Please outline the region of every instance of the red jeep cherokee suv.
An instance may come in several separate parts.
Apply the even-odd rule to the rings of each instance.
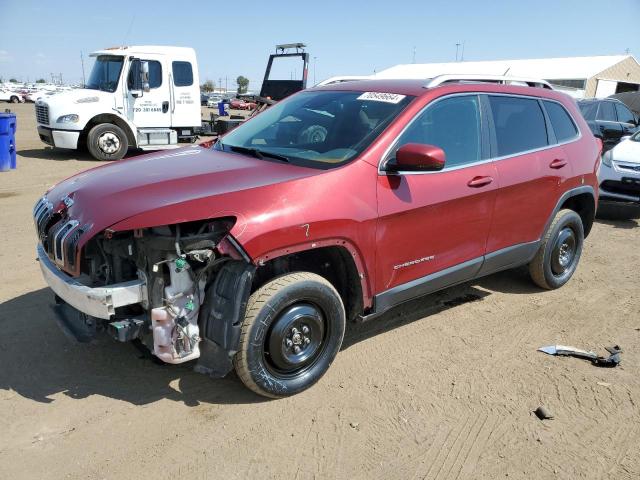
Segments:
[[[347,320],[374,318],[401,302],[494,272],[528,264],[533,281],[542,288],[559,288],[573,276],[593,221],[597,196],[597,171],[601,144],[594,138],[573,101],[541,81],[467,76],[443,76],[425,81],[357,81],[306,90],[284,100],[230,132],[211,148],[195,147],[147,155],[98,167],[67,179],[50,189],[34,208],[39,260],[45,279],[55,293],[55,309],[66,328],[82,341],[106,331],[119,341],[139,341],[165,363],[194,361],[196,370],[219,378],[234,368],[245,385],[262,396],[280,397],[298,393],[315,383],[326,371],[340,349]]]

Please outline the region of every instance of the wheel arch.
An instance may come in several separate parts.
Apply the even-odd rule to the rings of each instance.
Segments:
[[[124,131],[127,136],[127,139],[130,147],[137,147],[137,141],[132,126],[124,119],[117,115],[109,113],[101,113],[91,118],[87,123],[80,134],[79,143],[86,146],[86,141],[90,130],[95,126],[100,124],[109,123],[116,125]]]
[[[256,290],[275,277],[297,271],[305,271],[317,274],[329,281],[339,293],[345,307],[347,320],[354,320],[363,313],[365,307],[370,306],[370,293],[363,265],[356,251],[345,241],[341,240],[336,243],[323,242],[323,246],[317,245],[313,248],[303,247],[286,249],[264,257],[259,261],[252,290]]]
[[[546,224],[544,232],[548,230],[552,220],[560,209],[569,209],[575,211],[581,218],[583,225],[585,238],[588,236],[592,228],[595,217],[596,209],[596,196],[593,187],[585,185],[568,191],[563,194],[557,203]]]

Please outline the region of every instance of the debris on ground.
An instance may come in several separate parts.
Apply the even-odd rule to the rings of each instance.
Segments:
[[[569,356],[589,360],[595,365],[605,367],[615,367],[621,362],[620,354],[622,353],[622,349],[617,345],[610,347],[604,347],[611,354],[606,357],[602,356],[598,356],[595,352],[579,349],[575,347],[560,345],[551,345],[538,348],[537,350],[550,355]]]
[[[549,420],[554,419],[554,416],[545,406],[541,405],[534,412],[537,417],[541,420]]]

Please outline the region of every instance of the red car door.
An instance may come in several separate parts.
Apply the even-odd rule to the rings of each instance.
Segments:
[[[446,157],[444,170],[434,172],[404,172],[381,174],[378,178],[378,209],[376,279],[376,290],[383,293],[376,297],[376,311],[382,311],[394,304],[473,277],[481,266],[493,212],[497,186],[495,165],[488,159],[488,143],[485,139],[479,97],[474,94],[446,97],[433,102],[417,115],[401,135],[381,165],[381,171],[394,164],[394,152],[401,146],[408,143],[419,143],[435,145],[443,149]]]
[[[538,249],[537,243],[564,188],[563,184],[571,175],[571,168],[562,144],[577,136],[577,129],[563,107],[556,101],[542,101],[534,98],[503,95],[490,95],[486,98],[492,126],[492,149],[500,187],[497,193],[493,220],[487,246],[487,261],[483,269],[484,273],[529,260]],[[547,104],[548,117],[563,123],[562,141],[558,143],[542,106]]]

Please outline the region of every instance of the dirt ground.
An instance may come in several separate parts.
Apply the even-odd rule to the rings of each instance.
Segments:
[[[35,238],[31,217],[32,205],[48,186],[80,170],[96,165],[86,154],[46,150],[36,136],[33,105],[10,106],[18,113],[18,169],[0,175],[0,478],[13,479],[173,479],[177,478],[396,479],[577,479],[640,479],[640,227],[636,221],[598,222],[588,238],[579,269],[570,283],[558,291],[546,292],[534,287],[522,270],[501,273],[403,305],[376,322],[348,327],[343,349],[325,377],[314,388],[292,398],[268,402],[247,390],[234,375],[214,381],[193,372],[189,366],[161,366],[143,358],[131,345],[102,340],[95,345],[73,344],[58,328],[49,307],[52,301],[35,261]],[[602,351],[604,346],[618,344],[624,348],[622,365],[614,369],[599,368],[579,359],[552,357],[535,351],[539,346],[559,343]],[[539,421],[531,412],[543,403],[555,414],[555,420]]]

